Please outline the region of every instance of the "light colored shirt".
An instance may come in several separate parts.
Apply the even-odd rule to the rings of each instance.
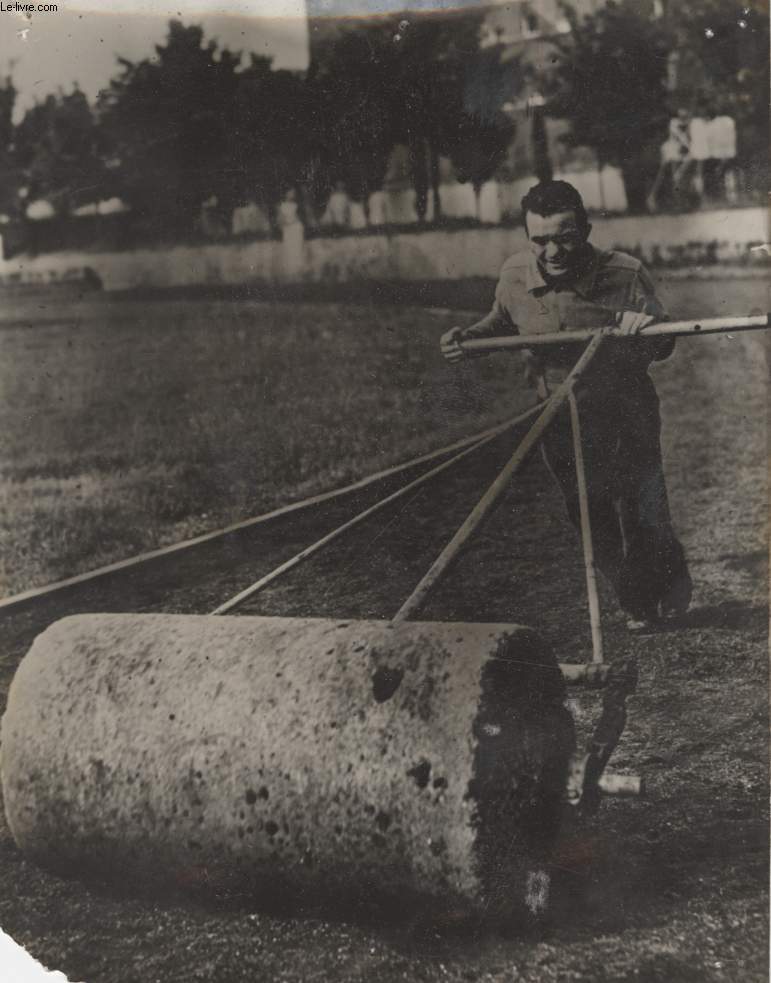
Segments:
[[[532,252],[527,249],[510,257],[503,265],[490,314],[466,331],[466,337],[489,337],[508,334],[542,334],[614,325],[619,311],[638,311],[651,314],[656,321],[667,320],[667,313],[657,297],[651,278],[640,261],[620,251],[602,251],[590,246],[585,267],[578,278],[567,285],[545,278]],[[590,375],[593,385],[599,381],[601,391],[628,386],[634,388],[647,378],[647,369],[651,361],[668,357],[674,346],[674,339],[636,339],[607,339],[594,361]],[[584,343],[534,348],[526,359],[527,377],[543,397],[563,380],[580,355]]]
[[[326,224],[337,226],[348,226],[350,219],[350,200],[346,192],[337,190],[332,192],[329,199],[325,215]]]
[[[710,156],[709,142],[708,138],[710,125],[706,119],[699,117],[693,117],[689,125],[690,147],[690,155],[692,159],[699,161],[707,160]]]
[[[662,143],[660,149],[662,162],[667,163],[672,163],[681,161],[684,155],[682,151],[684,147],[677,141],[671,137]]]
[[[737,151],[736,141],[737,142],[735,122],[730,116],[722,115],[714,118],[708,125],[708,144],[710,157],[717,159],[730,160],[736,157]]]

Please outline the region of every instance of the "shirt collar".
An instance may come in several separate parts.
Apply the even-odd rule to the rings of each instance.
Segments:
[[[576,280],[571,282],[569,289],[587,299],[590,297],[594,288],[601,257],[600,251],[590,245],[591,255],[582,273]],[[526,290],[537,297],[555,288],[554,283],[545,279],[541,270],[536,261],[535,255],[531,253],[529,257],[526,273]]]

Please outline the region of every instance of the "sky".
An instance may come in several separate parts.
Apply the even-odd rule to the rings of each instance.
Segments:
[[[115,73],[118,55],[135,62],[152,55],[156,44],[163,42],[170,18],[202,25],[207,39],[217,39],[223,47],[272,56],[274,67],[302,70],[308,65],[308,36],[306,11],[312,16],[366,15],[399,10],[449,8],[464,4],[478,5],[483,0],[306,0],[273,0],[48,0],[57,4],[57,12],[36,12],[30,16],[6,10],[0,13],[0,77],[11,73],[18,91],[15,118],[19,119],[35,101],[60,88],[69,91],[76,82],[92,101]]]
[[[55,0],[58,11],[34,13],[29,20],[24,14],[0,12],[0,77],[11,73],[18,92],[16,110],[17,120],[32,103],[61,87],[68,92],[76,81],[91,100],[116,72],[118,55],[135,62],[153,54],[155,45],[163,41],[171,18],[202,25],[207,39],[214,38],[232,49],[272,56],[274,67],[301,70],[308,66],[307,25],[304,0],[130,0]]]

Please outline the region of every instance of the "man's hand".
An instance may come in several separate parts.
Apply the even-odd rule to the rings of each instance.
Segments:
[[[441,336],[440,347],[441,353],[449,362],[454,363],[463,360],[467,356],[459,344],[464,338],[465,329],[457,325]]]
[[[649,314],[633,311],[622,311],[617,313],[616,318],[618,326],[618,334],[626,336],[635,336],[645,327],[655,321],[655,317]]]

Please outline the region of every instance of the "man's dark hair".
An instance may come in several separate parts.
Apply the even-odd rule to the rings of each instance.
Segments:
[[[588,224],[588,219],[585,207],[580,194],[572,185],[564,181],[552,180],[534,185],[521,200],[521,207],[523,216],[526,222],[526,213],[530,212],[545,217],[564,211],[573,210],[579,227],[585,228]]]

